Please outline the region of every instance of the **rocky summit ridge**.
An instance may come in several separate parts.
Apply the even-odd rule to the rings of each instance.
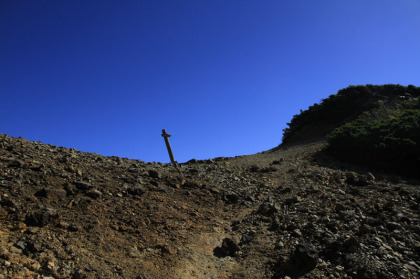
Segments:
[[[180,166],[185,179],[170,164],[150,163],[125,158],[109,157],[7,136],[0,133],[0,278],[284,278],[418,278],[420,274],[420,202],[419,181],[359,168],[335,160],[324,152],[325,140],[285,146],[253,155],[207,160],[192,160]]]

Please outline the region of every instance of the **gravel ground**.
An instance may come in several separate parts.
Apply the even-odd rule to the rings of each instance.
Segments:
[[[418,278],[420,273],[420,200],[419,181],[371,170],[362,169],[333,160],[322,151],[326,144],[322,140],[278,148],[253,155],[230,158],[218,158],[202,161],[192,160],[181,165],[182,175],[171,165],[92,154],[0,134],[0,278],[292,278]]]

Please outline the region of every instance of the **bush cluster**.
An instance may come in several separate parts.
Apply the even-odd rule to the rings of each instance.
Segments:
[[[319,135],[312,135],[318,137],[324,137],[335,128],[355,119],[365,112],[378,108],[380,100],[389,103],[402,101],[406,98],[411,98],[420,96],[420,87],[416,87],[411,85],[405,86],[388,84],[382,85],[350,86],[344,89],[339,90],[336,94],[331,95],[327,98],[322,100],[321,104],[315,104],[306,110],[301,111],[299,115],[294,115],[290,123],[287,123],[288,127],[283,130],[283,145],[292,142],[297,135],[302,131],[304,127],[320,123],[328,125],[329,129],[319,131]]]
[[[283,145],[298,139],[302,141],[302,137],[326,137],[329,144],[327,151],[343,160],[371,167],[376,167],[409,175],[420,176],[420,116],[420,87],[395,85],[382,85],[350,86],[325,99],[319,104],[315,104],[299,114],[295,115],[284,131],[283,138]],[[311,135],[305,134],[306,127],[321,127],[320,123],[327,128]]]
[[[361,117],[354,121],[347,123],[331,132],[327,137],[329,151],[341,159],[366,166],[377,167],[386,170],[392,170],[407,175],[419,175],[420,163],[420,109],[411,109],[403,111],[398,111],[393,115],[386,118],[381,118],[373,121],[368,118]]]

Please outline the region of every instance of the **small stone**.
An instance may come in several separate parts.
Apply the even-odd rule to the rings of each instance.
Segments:
[[[73,276],[71,277],[74,279],[78,279],[87,278],[85,272],[81,269],[76,269],[74,272]]]
[[[22,232],[26,231],[27,227],[25,223],[21,223],[21,222],[17,224],[14,228],[14,230]]]
[[[101,197],[103,195],[102,192],[96,189],[93,189],[89,191],[86,194],[86,196],[90,197],[94,199]]]
[[[404,264],[404,268],[408,269],[406,270],[414,271],[414,272],[418,270],[414,267],[408,264]]]
[[[318,256],[317,252],[313,246],[307,243],[301,243],[297,245],[297,246],[292,258],[292,262],[294,263],[294,268],[302,271],[306,273],[312,270],[317,266],[318,262]]]
[[[176,254],[176,250],[168,245],[159,245],[157,246],[156,247],[156,248],[161,250],[161,252],[165,254],[169,254],[173,255]]]
[[[258,214],[269,217],[273,215],[278,212],[279,212],[279,209],[277,205],[272,203],[264,202],[266,203],[261,204],[257,211]]]
[[[275,247],[275,249],[282,249],[285,245],[283,241],[279,240],[280,241],[276,242]]]
[[[253,235],[247,234],[243,234],[241,238],[240,245],[248,244],[249,243],[254,239]]]
[[[281,225],[280,221],[278,217],[277,217],[273,218],[273,219],[271,223],[271,225],[269,229],[273,231],[277,230],[280,226]]]
[[[290,198],[285,200],[285,204],[288,205],[290,205],[301,202],[303,200],[300,196],[296,196],[292,198]],[[287,189],[286,187],[285,191]]]
[[[420,268],[416,262],[414,261],[409,261],[408,264],[414,267],[418,270],[420,270]]]
[[[252,165],[249,169],[249,171],[253,172],[257,172],[260,171],[260,167],[256,165]]]
[[[7,194],[4,194],[3,197],[5,198],[1,199],[0,200],[0,204],[3,206],[11,208],[15,208],[18,207],[18,204],[13,200],[8,197]]]
[[[386,228],[391,231],[400,230],[401,230],[402,226],[401,228],[401,225],[395,222],[389,222],[386,224]]]
[[[129,252],[129,256],[133,258],[139,258],[141,255],[137,247],[138,246],[135,246],[131,248]]]
[[[324,261],[323,261],[317,265],[317,269],[323,270],[327,268],[328,266],[328,264]]]
[[[354,237],[351,237],[347,239],[343,242],[343,248],[345,248],[348,252],[353,253],[357,251],[357,250],[361,248],[361,246],[358,240]]]
[[[25,222],[27,225],[32,226],[37,226],[42,227],[48,224],[55,218],[58,216],[56,212],[52,210],[45,210],[36,212],[32,212],[26,215]]]
[[[54,270],[55,269],[55,265],[54,262],[50,261],[48,261],[46,265],[46,268],[49,270]]]
[[[294,229],[292,232],[292,235],[296,237],[301,237],[302,236],[302,232],[298,229]]]
[[[362,224],[359,228],[358,230],[360,234],[367,234],[371,232],[372,231],[372,227],[366,224]]]
[[[336,265],[338,266],[335,266],[335,269],[339,271],[343,271],[344,269],[344,267],[340,265]]]
[[[368,172],[367,177],[368,180],[371,181],[375,181],[375,177],[372,173]]]
[[[79,225],[75,224],[70,224],[68,228],[68,230],[72,232],[76,232],[81,230],[81,227]]]
[[[400,218],[400,222],[410,225],[412,222],[413,221],[409,218],[405,216],[403,216]]]
[[[78,189],[83,191],[87,191],[94,188],[94,186],[89,183],[82,181],[75,181],[74,184],[77,188]]]
[[[335,207],[335,211],[337,211],[337,212],[346,210],[346,208],[343,204],[339,203],[337,203]]]
[[[340,189],[338,189],[338,192],[343,195],[346,195],[346,192],[344,190]]]
[[[25,162],[21,160],[15,159],[16,160],[12,160],[8,165],[8,167],[17,168],[22,168],[25,164]]]
[[[67,192],[63,189],[47,189],[45,188],[35,193],[35,196],[39,197],[43,197],[46,198],[51,201],[57,201],[65,198],[67,194]]]
[[[32,253],[36,253],[40,251],[42,247],[41,246],[38,242],[34,242],[32,241],[27,243],[27,247],[26,247],[28,251],[30,251]]]
[[[238,202],[239,198],[239,197],[236,193],[230,192],[226,194],[225,193],[224,199],[227,203],[231,203],[233,204]]]
[[[140,196],[144,194],[145,192],[146,194],[146,190],[143,186],[139,185],[134,186],[130,187],[127,190],[127,192],[131,195]]]
[[[58,227],[64,229],[68,229],[70,225],[66,222],[62,221],[60,221],[57,226]]]
[[[38,271],[41,267],[41,265],[38,261],[34,261],[34,262],[30,264],[30,270],[34,271]]]
[[[284,160],[285,159],[281,158],[279,160],[275,160],[271,163],[274,165],[278,165],[281,164]]]
[[[27,245],[23,240],[19,240],[15,245],[16,247],[20,249],[25,250],[25,249]]]
[[[303,200],[303,198],[299,196],[295,196],[294,198],[294,202],[296,203],[304,201]]]

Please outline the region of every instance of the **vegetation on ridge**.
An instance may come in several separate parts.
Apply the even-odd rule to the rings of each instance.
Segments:
[[[377,167],[410,175],[416,175],[420,162],[420,88],[415,86],[387,85],[378,86],[368,85],[364,86],[351,86],[323,100],[321,104],[315,104],[300,114],[294,116],[288,128],[284,130],[283,144],[318,137],[326,137],[329,144],[327,151],[341,159],[366,166]]]

